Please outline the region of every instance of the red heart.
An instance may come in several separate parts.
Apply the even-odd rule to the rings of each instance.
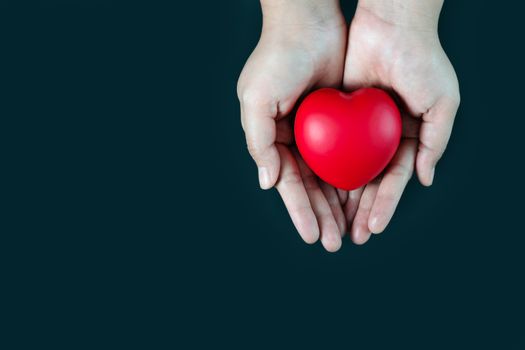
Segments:
[[[295,121],[295,139],[300,153],[308,166],[324,181],[340,189],[351,190],[361,187],[379,175],[392,159],[399,145],[402,127],[400,112],[392,98],[382,90],[374,88],[364,88],[348,94],[332,88],[325,88],[313,92],[306,97],[298,109]]]

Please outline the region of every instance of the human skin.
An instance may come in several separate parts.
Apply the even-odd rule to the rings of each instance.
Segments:
[[[429,186],[432,181],[432,170],[446,145],[459,99],[455,75],[439,44],[437,37],[437,21],[442,2],[433,0],[391,1],[360,1],[349,34],[337,1],[307,0],[262,0],[263,28],[258,45],[246,63],[238,83],[238,94],[241,106],[241,122],[246,135],[248,149],[257,164],[261,188],[266,189],[276,186],[299,233],[305,242],[313,243],[319,239],[328,251],[337,251],[341,245],[341,237],[349,227],[353,241],[359,245],[367,241],[372,231],[378,233],[384,230],[394,211],[412,171],[417,153],[417,172],[422,183]],[[375,180],[364,188],[349,192],[337,190],[317,177],[307,167],[294,146],[291,119],[293,109],[300,97],[312,90],[322,87],[342,87],[351,90],[370,85],[382,87],[398,95],[406,107],[403,140],[393,161],[382,177]]]
[[[327,251],[337,251],[341,245],[341,237],[346,230],[344,213],[335,188],[318,179],[303,162],[294,145],[292,127],[292,110],[300,97],[313,89],[324,87],[341,88],[347,38],[347,27],[337,0],[262,0],[261,4],[263,12],[263,28],[259,42],[247,62],[240,76],[237,89],[241,107],[241,122],[246,135],[248,150],[258,166],[260,188],[267,189],[275,186],[283,199],[294,225],[305,242],[313,243],[320,239]]]
[[[349,221],[353,219],[351,234],[352,240],[358,244],[365,243],[373,233],[380,233],[385,229],[392,217],[403,192],[415,168],[420,182],[426,186],[432,185],[436,165],[446,148],[460,101],[458,81],[455,72],[440,43],[437,30],[440,10],[443,4],[443,0],[360,0],[349,31],[344,77],[344,89],[351,90],[366,86],[377,86],[388,90],[398,98],[403,114],[403,134],[400,146],[393,160],[382,176],[350,195],[342,193],[341,197]]]

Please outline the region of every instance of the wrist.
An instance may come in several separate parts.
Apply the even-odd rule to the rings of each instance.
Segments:
[[[273,26],[312,27],[316,28],[337,27],[345,24],[344,18],[341,12],[339,0],[261,0],[261,4],[263,15],[263,26]]]
[[[444,0],[359,0],[358,4],[357,11],[365,11],[383,21],[390,24],[408,29],[431,31],[437,31],[439,16]]]

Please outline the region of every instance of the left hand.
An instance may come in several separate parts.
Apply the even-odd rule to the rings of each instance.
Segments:
[[[349,38],[343,82],[345,89],[350,91],[367,86],[376,86],[392,92],[399,98],[403,117],[403,134],[399,149],[384,174],[364,187],[350,192],[338,191],[346,214],[352,240],[357,244],[363,244],[369,239],[372,233],[380,233],[385,229],[392,217],[405,187],[412,175],[415,166],[420,181],[424,186],[432,185],[436,164],[445,150],[449,138],[460,99],[458,81],[453,68],[440,44],[437,32],[437,20],[440,8],[427,21],[409,22],[406,18],[421,18],[421,13],[405,14],[397,18],[391,14],[409,10],[388,11],[383,14],[374,7],[367,8],[367,1],[361,0],[350,28]]]

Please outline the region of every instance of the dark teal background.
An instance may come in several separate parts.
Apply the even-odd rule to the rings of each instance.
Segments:
[[[239,121],[236,80],[260,33],[261,21],[258,1],[185,1],[164,5],[134,1],[42,1],[38,4],[2,1],[0,21],[2,182],[1,247],[3,343],[2,348],[45,347],[81,348],[138,346],[144,348],[259,348],[450,349],[525,349],[523,271],[525,266],[523,216],[523,25],[519,9],[490,2],[446,0],[440,26],[441,40],[457,71],[461,85],[462,103],[448,151],[437,169],[435,185],[426,190],[412,180],[387,231],[359,248],[346,239],[340,253],[327,254],[320,245],[308,246],[300,240],[276,191],[259,191],[255,166],[248,155]],[[345,1],[345,11],[350,16],[355,2]]]

